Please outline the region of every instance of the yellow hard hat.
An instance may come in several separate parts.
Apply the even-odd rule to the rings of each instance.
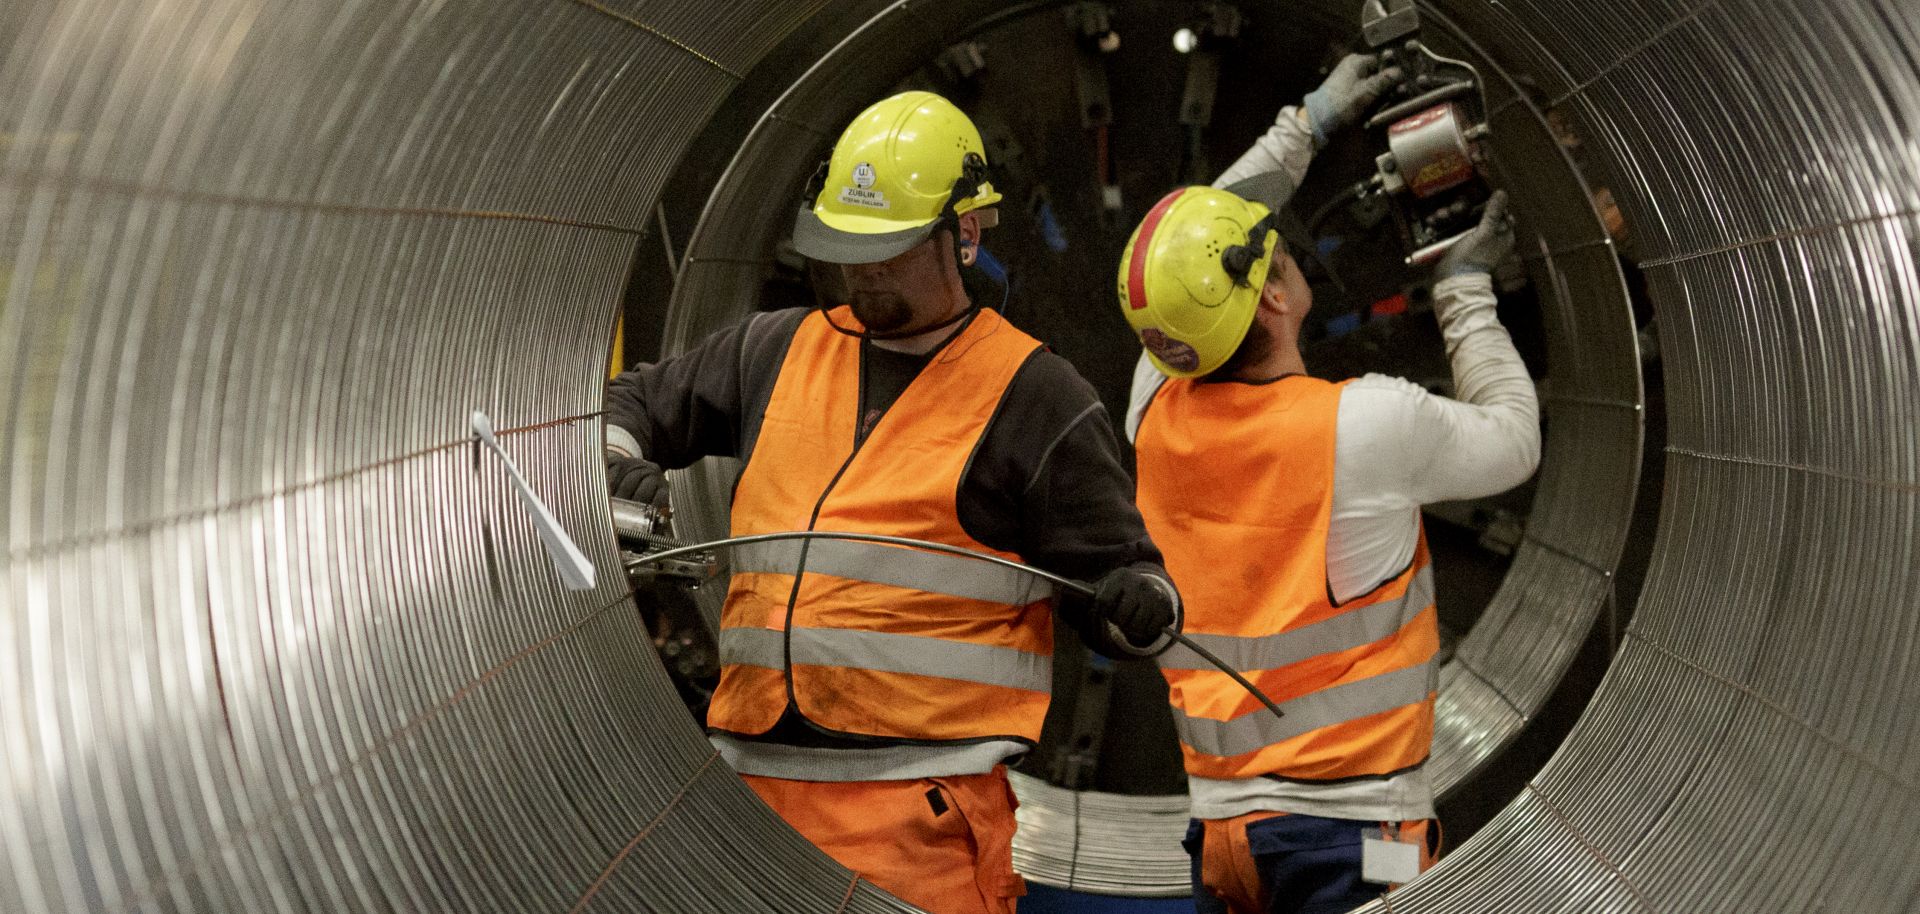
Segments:
[[[1186,187],[1168,194],[1150,210],[1127,244],[1119,269],[1118,298],[1125,317],[1138,336],[1155,366],[1170,377],[1193,377],[1207,374],[1231,358],[1251,325],[1279,236],[1267,207],[1223,190],[1207,187]]]
[[[912,248],[932,234],[942,219],[997,204],[1002,198],[986,179],[985,149],[978,128],[947,99],[929,92],[911,91],[885,99],[860,113],[841,135],[817,184],[796,216],[793,237],[795,248],[810,259],[843,264],[872,263],[887,260]]]

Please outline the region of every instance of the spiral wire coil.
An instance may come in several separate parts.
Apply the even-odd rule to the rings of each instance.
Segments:
[[[634,248],[669,168],[754,63],[826,3],[599,0],[170,0],[22,0],[0,6],[0,456],[8,551],[0,572],[0,743],[9,793],[0,815],[0,911],[908,911],[804,843],[731,775],[683,712],[621,587],[598,453],[606,336]],[[1656,308],[1670,422],[1655,562],[1611,672],[1571,737],[1510,808],[1436,868],[1377,907],[1397,911],[1906,911],[1920,908],[1919,726],[1920,586],[1920,224],[1920,17],[1908,0],[1502,0],[1422,3],[1519,86],[1492,116],[1517,214],[1539,241],[1528,266],[1548,296],[1552,373],[1546,462],[1527,540],[1499,597],[1444,672],[1435,762],[1445,785],[1461,785],[1538,710],[1611,588],[1638,472],[1640,398],[1615,253],[1639,262]],[[664,318],[674,347],[745,313],[792,190],[843,119],[1000,5],[984,0],[904,1],[882,9],[783,95],[719,181]],[[496,419],[503,445],[600,571],[598,590],[564,591],[495,463],[477,460],[463,421],[476,408]],[[1540,144],[1549,111],[1576,122],[1585,145],[1578,173]],[[1623,248],[1600,236],[1587,194],[1605,187],[1634,233]],[[724,494],[723,470],[684,483]]]
[[[1168,847],[1178,852],[1189,821],[1189,804],[1186,795],[1141,797],[1088,790],[1077,791],[1055,786],[1042,779],[1015,772],[1009,776],[1021,802],[1015,814],[1021,832],[1068,836],[1063,840],[1028,840],[1016,842],[1013,849],[1015,868],[1026,878],[1051,886],[1087,893],[1133,897],[1179,897],[1191,894],[1190,861],[1184,852],[1169,854]]]

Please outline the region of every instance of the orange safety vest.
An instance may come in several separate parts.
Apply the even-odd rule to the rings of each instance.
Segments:
[[[932,742],[1005,738],[1036,741],[1050,699],[1052,650],[1051,585],[998,566],[940,553],[882,544],[816,539],[753,544],[733,551],[731,587],[720,620],[721,678],[709,710],[709,727],[752,736],[771,729],[790,703],[812,723],[838,733]],[[981,310],[922,370],[857,448],[855,440],[860,408],[860,341],[833,328],[821,312],[804,318],[782,363],[756,443],[736,488],[731,517],[734,536],[802,530],[825,530],[894,535],[933,541],[1014,559],[969,537],[958,519],[956,499],[963,474],[1012,378],[1040,344],[990,310]],[[859,327],[847,307],[832,312],[834,325]]]
[[[1278,718],[1237,684],[1180,644],[1160,657],[1189,774],[1217,780],[1269,776],[1314,782],[1387,775],[1423,765],[1431,748],[1438,630],[1424,529],[1409,567],[1364,596],[1336,605],[1329,590],[1326,557],[1334,478],[1336,419],[1343,385],[1291,376],[1268,385],[1166,381],[1146,410],[1136,434],[1139,506],[1183,598],[1186,634],[1242,672],[1286,712]]]

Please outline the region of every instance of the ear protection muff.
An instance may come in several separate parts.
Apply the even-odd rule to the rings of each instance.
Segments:
[[[814,206],[820,195],[824,190],[830,167],[830,160],[824,159],[818,163],[816,168],[805,184],[800,204],[801,208],[810,208]]]
[[[959,268],[964,269],[972,265],[975,255],[967,249],[972,246],[961,240],[957,207],[963,202],[977,196],[979,188],[989,180],[988,166],[983,157],[976,152],[967,152],[963,159],[961,176],[956,179],[941,217],[941,225],[934,230],[944,227],[949,230],[953,236],[955,262]]]
[[[1263,258],[1271,256],[1271,251],[1266,245],[1267,235],[1278,232],[1276,215],[1270,213],[1250,227],[1245,244],[1229,246],[1221,255],[1222,268],[1238,287],[1250,287],[1250,276],[1253,266]]]

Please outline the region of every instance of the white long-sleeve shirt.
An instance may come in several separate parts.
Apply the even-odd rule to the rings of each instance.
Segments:
[[[1266,175],[1278,175],[1277,196],[1258,200],[1275,210],[1285,204],[1300,184],[1310,164],[1316,148],[1312,132],[1301,109],[1296,106],[1288,106],[1282,110],[1271,127],[1232,165],[1212,185],[1218,188],[1227,188],[1244,181]]]
[[[1335,468],[1327,557],[1328,584],[1341,602],[1365,594],[1406,567],[1418,543],[1420,506],[1431,502],[1482,497],[1508,490],[1529,478],[1539,461],[1540,443],[1536,390],[1505,329],[1498,322],[1491,279],[1483,274],[1467,274],[1438,282],[1432,295],[1454,378],[1457,400],[1436,396],[1406,380],[1372,373],[1346,386],[1336,417]],[[1431,786],[1424,767],[1391,778],[1332,784],[1305,784],[1258,778],[1228,781],[1190,777],[1194,816],[1201,818],[1225,818],[1265,809],[1360,820],[1409,820],[1433,816]],[[1297,186],[1312,156],[1312,135],[1289,107],[1270,130],[1215,183],[1224,187],[1263,172],[1285,172],[1289,188]],[[1144,411],[1165,379],[1143,355],[1135,370],[1126,430],[1131,442]]]
[[[1435,307],[1448,353],[1458,399],[1437,396],[1404,379],[1371,373],[1346,386],[1337,413],[1334,493],[1328,541],[1328,582],[1341,602],[1368,593],[1409,565],[1418,540],[1418,509],[1428,503],[1484,497],[1511,489],[1528,479],[1538,463],[1540,448],[1537,398],[1532,380],[1495,312],[1495,297],[1488,276],[1471,274],[1443,280],[1434,290]],[[1143,357],[1136,366],[1126,427],[1130,441],[1135,436],[1142,413],[1165,378]]]

